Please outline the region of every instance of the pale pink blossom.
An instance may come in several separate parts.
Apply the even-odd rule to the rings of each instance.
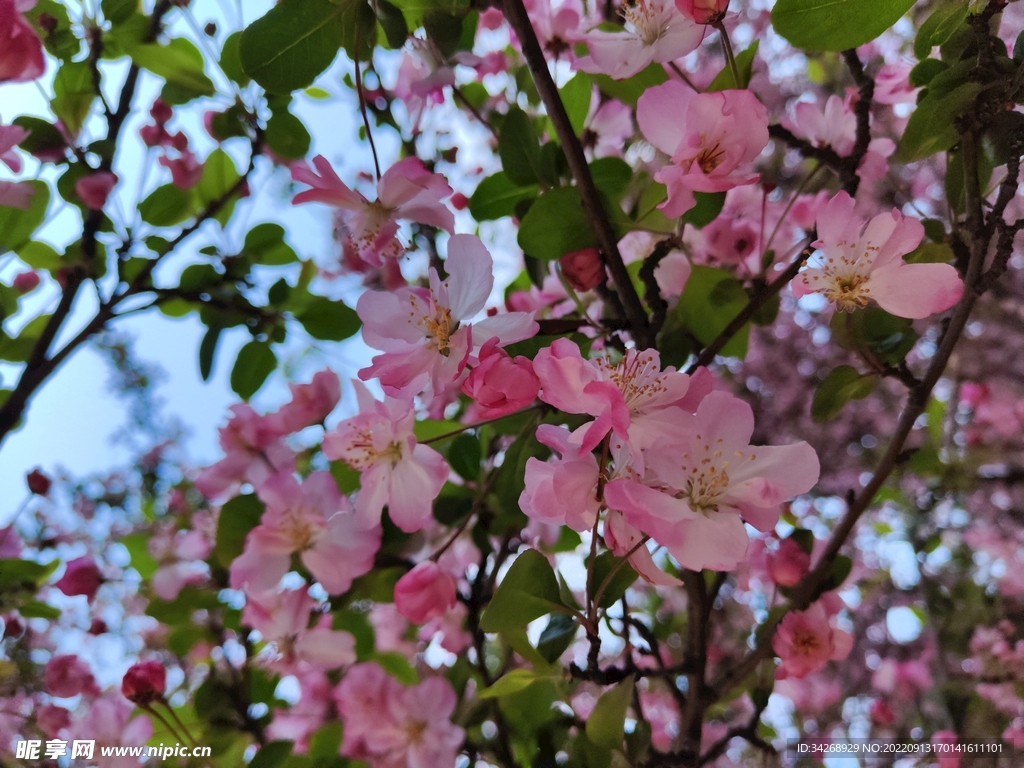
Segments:
[[[769,576],[776,584],[787,587],[796,585],[809,571],[811,560],[810,555],[792,538],[788,538],[781,541],[778,549],[767,554],[766,562]]]
[[[361,473],[361,488],[355,500],[355,512],[364,525],[378,525],[385,504],[389,509],[389,515],[398,527],[407,533],[421,529],[432,519],[432,504],[449,476],[449,467],[440,454],[428,446],[418,444],[413,433],[415,414],[411,402],[387,398],[383,402],[375,401],[363,385],[356,386],[361,413],[342,422],[323,439],[323,452],[329,459],[342,460]]]
[[[110,194],[118,180],[116,175],[107,171],[99,171],[79,179],[75,183],[75,192],[85,205],[92,210],[102,210]]]
[[[525,4],[542,50],[548,60],[566,60],[572,62],[575,58],[574,43],[582,37],[580,30],[584,17],[584,8],[580,0],[564,0],[556,7],[551,0],[528,0]],[[517,39],[513,36],[513,42],[518,43]]]
[[[0,180],[0,207],[7,207],[25,210],[30,207],[32,198],[36,190],[34,186],[26,182],[15,182],[4,180]]]
[[[89,696],[99,695],[100,691],[89,668],[77,655],[58,655],[51,658],[46,665],[43,672],[43,686],[48,693],[59,698],[69,698],[83,693]]]
[[[805,442],[782,446],[751,446],[749,442],[754,426],[753,412],[748,404],[726,392],[714,391],[702,398],[694,415],[679,409],[663,412],[659,420],[671,424],[671,433],[652,445],[646,457],[649,470],[642,483],[628,478],[615,479],[605,489],[605,499],[610,507],[623,512],[628,522],[663,545],[683,567],[695,569],[733,570],[745,556],[749,544],[744,520],[763,532],[772,530],[779,518],[781,502],[811,489],[820,475],[816,452]]]
[[[31,132],[17,125],[6,126],[0,125],[0,161],[7,165],[13,172],[18,173],[22,168],[22,161],[15,148],[29,136]]]
[[[343,755],[358,759],[368,759],[372,764],[392,768],[422,768],[454,765],[465,735],[463,729],[453,724],[450,719],[457,705],[457,697],[449,682],[441,677],[431,677],[414,686],[407,687],[390,677],[373,662],[352,667],[334,691],[339,713],[346,725],[342,750]]]
[[[803,678],[789,677],[775,682],[774,692],[791,700],[798,712],[809,714],[816,714],[834,705],[845,697],[843,686],[834,676],[827,675],[823,672],[814,672]]]
[[[317,669],[325,671],[352,664],[356,659],[354,638],[349,632],[332,630],[327,626],[309,627],[311,614],[317,603],[304,588],[274,592],[266,592],[248,595],[246,604],[242,614],[242,623],[260,632],[265,641],[273,643],[281,659],[278,665],[284,670],[289,670],[297,663],[304,662]]]
[[[161,535],[155,536],[150,540],[148,548],[151,556],[162,564],[152,576],[151,583],[155,594],[163,600],[170,601],[176,599],[182,588],[187,585],[203,583],[209,576],[209,568],[205,561],[213,549],[213,543],[201,530],[175,531],[171,536]]]
[[[414,124],[418,125],[424,111],[428,106],[441,104],[445,101],[444,88],[455,85],[455,74],[453,68],[445,62],[444,57],[432,41],[410,36],[402,53],[402,59],[399,66],[396,84],[393,90],[396,97],[404,102]]]
[[[772,641],[773,650],[783,661],[774,674],[778,680],[792,677],[801,678],[821,669],[831,660],[842,660],[849,654],[853,642],[851,634],[835,627],[820,603],[814,603],[805,611],[789,611],[778,627]]]
[[[852,149],[856,140],[857,118],[851,107],[836,95],[830,95],[823,110],[816,102],[804,101],[798,103],[794,109],[794,127],[797,133],[810,141],[815,147],[829,147],[841,155],[847,155]]]
[[[153,736],[153,728],[150,718],[144,714],[133,718],[136,707],[118,692],[111,689],[104,696],[91,702],[84,718],[73,720],[68,730],[68,740],[92,740],[96,742],[95,754],[99,754],[102,747],[136,747],[144,745]],[[103,759],[104,768],[137,768],[139,764],[138,757],[107,757]]]
[[[0,0],[0,83],[9,82],[25,82],[37,79],[45,72],[45,60],[41,41],[32,27],[21,13],[34,7],[35,3],[22,0]]]
[[[916,219],[905,217],[897,210],[874,217],[865,225],[854,212],[854,200],[843,190],[827,204],[818,217],[819,240],[812,244],[821,251],[820,265],[804,269],[792,283],[793,294],[798,298],[811,293],[821,293],[841,311],[849,311],[866,306],[872,299],[883,309],[897,316],[918,319],[946,310],[958,301],[963,291],[963,281],[950,264],[925,263],[907,264],[901,257],[918,247],[924,235],[923,225]]]
[[[480,409],[473,414],[481,420],[490,420],[518,411],[535,401],[541,385],[533,370],[532,361],[523,356],[511,357],[499,347],[497,339],[490,339],[482,347],[479,354],[479,362],[462,384],[461,391],[474,400]]]
[[[219,429],[219,442],[226,455],[223,459],[204,470],[195,481],[196,488],[208,498],[216,498],[246,481],[258,488],[266,479],[280,471],[285,472],[294,470],[294,454],[281,440],[283,435],[280,423],[271,417],[258,414],[247,404],[236,404],[230,408],[232,415],[227,425]]]
[[[454,579],[440,568],[436,562],[428,560],[418,564],[399,579],[394,588],[394,602],[399,613],[414,624],[422,624],[431,619],[442,616],[456,601],[456,587]]]
[[[451,654],[459,654],[472,645],[474,639],[472,634],[466,631],[465,626],[468,610],[464,604],[457,602],[441,615],[431,619],[418,630],[417,636],[419,640],[430,644],[437,636],[439,646]]]
[[[961,762],[960,753],[949,748],[958,744],[958,737],[955,732],[948,730],[934,732],[931,739],[931,743],[941,748],[935,751],[937,762],[937,768],[960,768]],[[940,751],[943,746],[945,748]]]
[[[636,2],[623,4],[621,11],[625,24],[623,31],[612,32],[596,29],[589,32],[582,38],[589,48],[589,56],[577,59],[573,68],[587,73],[603,73],[617,80],[629,78],[653,63],[663,63],[673,61],[692,52],[702,41],[706,30],[679,12],[672,0],[636,0]]]
[[[638,469],[642,472],[643,450],[665,430],[671,431],[675,428],[659,415],[662,410],[674,406],[694,406],[706,389],[690,393],[690,377],[669,367],[662,370],[657,350],[637,351],[631,348],[615,365],[604,355],[587,361],[583,358],[577,345],[569,339],[556,339],[550,347],[540,350],[534,360],[534,370],[541,382],[540,399],[567,413],[588,414],[596,418],[586,427],[580,450],[591,451],[610,431],[627,446]]]
[[[340,400],[341,395],[339,378],[333,371],[326,369],[316,373],[308,384],[289,384],[292,397],[291,401],[280,408],[277,412],[270,414],[266,417],[269,427],[281,434],[291,434],[312,425],[321,423],[334,409]]]
[[[434,268],[430,270],[430,289],[402,288],[395,292],[367,291],[360,296],[355,309],[363,322],[363,337],[368,346],[385,351],[373,359],[373,365],[358,372],[361,379],[378,378],[385,392],[394,396],[414,396],[430,386],[434,393],[439,393],[462,373],[474,346],[497,336],[501,346],[531,337],[539,328],[531,315],[517,312],[496,314],[474,323],[468,322],[483,309],[493,286],[493,260],[480,239],[472,235],[461,234],[450,237],[445,267],[449,276],[442,281]]]
[[[608,99],[602,103],[596,88],[592,95],[590,109],[584,123],[580,138],[582,146],[596,158],[612,156],[621,157],[628,139],[632,138],[635,132],[631,108],[616,99]]]
[[[259,496],[267,505],[260,524],[247,535],[244,553],[231,564],[230,575],[231,587],[252,593],[274,588],[289,569],[292,555],[298,554],[303,564],[330,594],[342,594],[348,590],[353,579],[372,570],[375,554],[380,545],[381,530],[377,521],[364,522],[363,518],[350,511],[347,498],[341,495],[331,473],[319,471],[312,473],[300,483],[290,474],[283,473],[275,476],[259,487]]]
[[[331,712],[331,698],[332,684],[323,672],[307,665],[301,665],[293,672],[299,683],[301,694],[299,700],[288,709],[274,709],[273,717],[266,730],[268,739],[293,741],[295,754],[308,753],[310,738],[323,725]]]
[[[699,24],[706,25],[721,21],[728,9],[729,0],[675,0],[677,8],[683,15]]]
[[[915,103],[918,88],[910,84],[909,77],[912,68],[911,64],[884,64],[875,75],[875,89],[873,95],[873,100],[879,103],[889,105]]]
[[[534,457],[527,459],[524,480],[525,486],[519,498],[519,506],[528,517],[543,523],[565,525],[578,531],[591,530],[601,507],[595,495],[599,471],[597,461],[591,451],[582,449],[578,439],[566,428],[553,425],[540,425],[537,429],[536,438],[561,456],[545,463]]]
[[[454,231],[454,216],[442,201],[453,193],[442,175],[428,172],[419,158],[409,157],[396,163],[384,173],[377,184],[377,200],[372,202],[344,184],[324,157],[318,156],[313,159],[315,171],[303,163],[294,163],[290,169],[294,181],[310,185],[312,189],[297,194],[293,199],[293,204],[315,201],[331,205],[339,209],[355,252],[369,265],[379,267],[389,257],[399,257],[405,250],[397,236],[399,219],[435,226],[450,233]]]
[[[678,81],[670,81],[659,86],[647,89],[637,102],[637,120],[642,134],[655,147],[670,156],[671,162],[656,173],[655,179],[668,187],[668,199],[658,207],[671,219],[680,216],[695,205],[694,192],[719,192],[755,182],[758,178],[751,165],[768,143],[767,110],[750,91],[731,90],[713,93],[696,93]]]
[[[629,523],[621,512],[609,510],[605,518],[604,539],[610,550],[618,557],[628,556],[630,564],[644,580],[653,585],[678,587],[682,584],[680,580],[666,573],[657,566],[649,549],[643,541],[643,532]]]

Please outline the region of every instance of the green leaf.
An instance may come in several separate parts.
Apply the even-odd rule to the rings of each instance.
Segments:
[[[621,598],[624,593],[638,578],[638,574],[627,562],[619,567],[601,595],[599,606],[603,608],[608,608]],[[595,559],[592,584],[595,592],[623,558],[616,557],[611,551],[605,551]]]
[[[631,675],[601,696],[587,721],[585,729],[589,739],[598,746],[609,750],[621,748],[624,737],[624,726],[627,710],[631,701],[635,678]]]
[[[640,96],[649,88],[664,83],[669,79],[662,64],[651,64],[645,69],[630,78],[623,80],[614,80],[606,75],[598,75],[594,79],[602,92],[623,102],[631,107],[635,107]]]
[[[375,653],[372,658],[392,676],[405,685],[414,685],[419,683],[419,677],[415,669],[401,653],[391,651]]]
[[[898,152],[899,159],[903,162],[910,162],[923,159],[938,152],[950,149],[959,141],[959,134],[955,125],[955,119],[966,110],[983,88],[980,83],[969,82],[963,84],[944,95],[938,96],[929,91],[919,103],[911,116],[899,145]]]
[[[524,111],[516,107],[512,107],[504,119],[499,136],[498,149],[504,172],[511,181],[520,185],[529,185],[535,183],[544,176],[541,159],[540,144],[532,123]]]
[[[916,0],[778,0],[773,9],[771,17],[774,30],[796,47],[809,51],[841,51],[855,48],[876,38],[898,21],[913,5]]]
[[[375,6],[378,20],[384,32],[387,43],[390,48],[397,50],[403,47],[409,35],[408,27],[404,16],[401,10],[387,0],[377,0]]]
[[[143,221],[158,227],[172,227],[192,217],[195,212],[194,198],[188,191],[182,190],[172,184],[166,184],[159,187],[151,193],[139,204],[138,209]]]
[[[851,351],[868,349],[885,364],[896,365],[901,362],[919,338],[910,320],[896,317],[878,308],[873,307],[851,313],[835,313],[830,324],[833,340],[840,346]]]
[[[60,560],[55,560],[44,564],[33,561],[13,558],[0,559],[0,591],[29,589],[33,590],[43,585],[60,565]]]
[[[538,680],[538,676],[533,670],[523,669],[515,669],[505,675],[490,686],[481,691],[477,696],[482,699],[497,698],[516,693],[525,689]]]
[[[254,494],[235,496],[223,505],[219,514],[216,540],[213,557],[223,568],[229,568],[232,562],[242,554],[246,537],[251,530],[258,525],[265,508],[263,502]]]
[[[929,55],[934,46],[939,46],[946,42],[957,28],[961,26],[966,19],[969,11],[968,0],[954,0],[941,5],[921,24],[914,42],[914,52],[917,59],[923,62]]]
[[[241,177],[233,160],[223,149],[217,148],[208,156],[203,166],[203,173],[199,182],[194,189],[195,195],[201,206],[207,206],[217,201],[222,200],[237,183]],[[223,223],[222,216],[226,211],[230,212],[230,207],[226,206],[217,215],[217,219]]]
[[[130,556],[132,566],[144,580],[151,578],[160,565],[149,553],[148,547],[151,536],[145,532],[138,532],[121,538],[120,542],[127,550]]]
[[[611,200],[619,200],[625,193],[633,176],[633,172],[628,163],[617,157],[607,157],[594,160],[589,166],[595,185],[601,192]]]
[[[284,240],[286,231],[279,224],[265,223],[254,227],[246,236],[243,250],[243,254],[256,263],[269,266],[279,266],[293,263],[299,259],[294,251]]]
[[[338,759],[343,732],[343,724],[339,722],[329,722],[316,730],[311,739],[308,754],[313,766],[330,765]]]
[[[240,350],[231,374],[230,381],[232,390],[244,400],[248,399],[259,390],[269,375],[276,369],[277,363],[276,357],[268,342],[254,341],[248,343]]]
[[[269,743],[262,747],[256,754],[248,765],[248,768],[276,768],[283,765],[285,761],[291,755],[293,747],[293,742],[284,740],[277,740]]]
[[[447,458],[450,465],[464,480],[475,482],[480,475],[481,453],[481,448],[479,440],[475,435],[467,432],[456,437],[448,451]]]
[[[114,25],[122,24],[132,17],[139,9],[139,0],[102,0],[101,5],[103,16]]]
[[[590,247],[596,247],[597,243],[590,221],[585,212],[578,190],[574,187],[564,187],[550,190],[536,200],[520,224],[517,242],[527,255],[544,260],[555,260],[567,253]]]
[[[24,210],[10,207],[0,206],[0,254],[9,251],[17,251],[27,244],[33,234],[45,218],[50,198],[50,190],[45,182],[38,180],[23,182],[29,184],[34,188],[28,209]]]
[[[819,423],[828,421],[838,415],[848,402],[865,398],[873,391],[878,379],[877,375],[863,375],[850,366],[839,366],[830,372],[815,390],[811,410],[813,420]]]
[[[549,663],[553,664],[569,646],[575,637],[579,626],[577,622],[573,617],[560,613],[551,614],[548,622],[539,639],[537,649],[541,656]]]
[[[239,50],[242,31],[235,31],[225,39],[220,56],[220,67],[228,78],[242,86],[247,85],[251,80],[242,68]]]
[[[562,87],[559,92],[567,113],[575,135],[580,137],[590,106],[593,89],[593,83],[589,75],[582,73],[578,73]]]
[[[33,154],[51,152],[55,152],[62,157],[67,143],[61,134],[52,123],[37,117],[27,115],[23,115],[16,118],[11,122],[31,132],[17,145],[22,149]]]
[[[61,120],[70,135],[77,135],[80,131],[96,97],[93,86],[91,70],[86,62],[68,62],[62,64],[53,79],[54,98],[50,103],[54,113]]]
[[[736,64],[742,82],[736,83],[731,66],[727,64],[707,87],[706,92],[714,92],[733,89],[747,89],[751,78],[753,63],[759,47],[759,40],[755,40],[753,44],[735,56]]]
[[[209,327],[203,338],[198,351],[200,375],[204,382],[209,380],[212,370],[216,350],[224,327],[215,323]]]
[[[284,0],[243,31],[239,48],[240,59],[245,72],[269,92],[286,93],[311,85],[317,76],[330,66],[342,45],[352,54],[357,51],[361,60],[367,60],[375,33],[375,21],[370,3],[359,0]]]
[[[840,587],[852,571],[852,560],[848,556],[842,555],[838,555],[832,564],[828,574],[820,587],[820,594],[834,590]]]
[[[55,271],[60,269],[62,265],[61,257],[53,247],[41,241],[30,241],[17,249],[17,256],[27,265],[37,270]]]
[[[469,211],[476,221],[492,220],[514,215],[515,207],[523,200],[537,197],[539,189],[538,184],[530,184],[526,186],[520,186],[511,180],[503,170],[486,178],[479,185],[469,200]]]
[[[711,193],[695,192],[696,205],[683,215],[683,220],[698,229],[702,228],[716,219],[724,207],[726,193]]]
[[[169,84],[177,86],[194,97],[203,96],[213,96],[216,91],[213,83],[204,71],[204,58],[202,53],[192,42],[185,38],[173,38],[165,45],[152,43],[140,45],[130,50],[130,56],[135,64],[162,78]]]
[[[547,558],[536,550],[529,549],[518,556],[500,584],[480,619],[480,628],[487,632],[500,632],[504,630],[521,628],[533,620],[554,611],[565,612],[566,608],[561,602],[557,580]]]
[[[361,322],[356,312],[340,301],[333,301],[323,296],[314,296],[296,317],[310,335],[316,339],[332,341],[341,341],[354,335],[361,328]]]
[[[267,124],[265,131],[265,136],[268,145],[273,152],[284,159],[298,159],[304,157],[309,150],[311,140],[310,135],[301,120],[285,110],[280,110],[273,113]]]
[[[705,345],[710,344],[745,306],[749,300],[740,283],[724,270],[697,265],[692,270],[680,300],[670,314],[666,326],[666,333],[678,328],[685,329]],[[746,356],[749,332],[749,324],[743,327],[725,346],[719,354],[742,358]]]
[[[46,603],[36,600],[28,600],[16,606],[22,617],[27,618],[40,618],[50,620],[56,620],[60,618],[62,614],[60,610]]]

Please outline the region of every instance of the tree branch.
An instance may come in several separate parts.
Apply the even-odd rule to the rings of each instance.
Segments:
[[[523,53],[566,157],[605,261],[622,301],[625,317],[638,348],[645,349],[653,344],[649,331],[648,318],[618,249],[618,241],[591,175],[582,146],[572,127],[556,86],[548,69],[548,65],[522,0],[503,0],[504,14],[520,42]]]

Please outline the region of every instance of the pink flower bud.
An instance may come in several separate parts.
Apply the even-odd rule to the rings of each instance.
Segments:
[[[164,102],[161,98],[157,98],[154,102],[150,111],[150,115],[159,126],[162,126],[168,122],[173,115],[172,108]]]
[[[769,575],[774,582],[781,586],[795,586],[810,569],[810,555],[802,549],[798,543],[793,538],[787,538],[781,542],[779,549],[775,552],[769,553],[767,559],[767,568]]]
[[[873,723],[879,726],[886,727],[892,725],[896,719],[896,715],[884,700],[878,699],[873,701],[868,712]]]
[[[396,583],[394,591],[395,606],[400,614],[413,623],[420,624],[443,615],[456,601],[456,586],[452,577],[443,571],[435,562],[429,560],[419,564],[406,574]]]
[[[192,152],[186,150],[179,158],[171,159],[165,156],[159,159],[159,164],[169,169],[171,173],[173,185],[182,190],[190,189],[200,182],[203,174],[203,167]]]
[[[562,272],[572,287],[578,291],[589,291],[605,280],[605,269],[599,253],[596,249],[589,248],[564,254],[560,260]]]
[[[68,562],[63,576],[53,585],[67,596],[85,595],[90,602],[95,595],[100,585],[104,580],[94,560],[87,555]]]
[[[17,638],[21,636],[25,630],[25,625],[19,616],[13,614],[8,616],[4,617],[4,629],[0,639]]]
[[[456,192],[451,196],[450,201],[453,207],[457,210],[465,210],[468,206],[469,202],[469,198],[465,195],[459,192]]]
[[[78,180],[75,184],[75,192],[85,205],[92,210],[102,210],[110,193],[118,181],[117,176],[110,172],[103,171],[94,173]]]
[[[713,24],[720,21],[724,16],[728,8],[729,0],[676,0],[676,6],[683,15],[699,24]]]
[[[97,636],[109,632],[108,627],[106,623],[102,618],[94,617],[91,622],[88,632],[89,634]]]
[[[38,469],[33,469],[26,477],[26,482],[31,493],[40,496],[47,496],[52,484],[50,478]]]
[[[50,704],[47,704],[40,707],[36,713],[36,724],[43,733],[50,739],[55,739],[61,730],[70,727],[70,712],[65,708]]]
[[[495,418],[517,411],[527,406],[535,400],[540,388],[540,382],[533,370],[532,362],[527,358],[519,356],[513,359],[503,350],[498,347],[497,337],[487,341],[480,350],[479,358],[480,362],[471,372],[461,388],[463,392],[479,404],[485,410],[481,417],[486,419]]]
[[[46,665],[43,675],[43,682],[45,690],[52,695],[61,698],[68,698],[83,693],[90,695],[99,695],[99,690],[88,666],[75,655],[60,655],[52,657]]]
[[[140,706],[146,706],[155,701],[162,700],[166,684],[166,669],[157,661],[152,660],[138,663],[129,668],[122,679],[122,693],[127,699]]]
[[[40,277],[35,271],[26,271],[15,276],[12,285],[15,290],[22,294],[27,293],[35,289],[40,283]]]

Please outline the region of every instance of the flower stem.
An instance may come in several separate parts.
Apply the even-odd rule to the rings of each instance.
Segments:
[[[729,36],[723,22],[720,20],[713,24],[715,29],[719,31],[722,43],[723,51],[734,78],[734,87],[738,89],[742,88],[740,73],[734,54]]]

